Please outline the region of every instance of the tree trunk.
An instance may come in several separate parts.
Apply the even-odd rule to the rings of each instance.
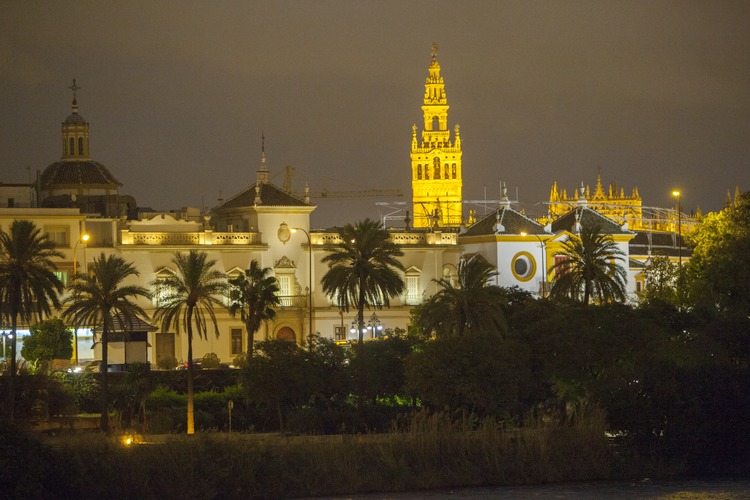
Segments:
[[[15,392],[17,381],[17,366],[16,362],[17,350],[17,321],[18,313],[15,311],[12,312],[12,322],[11,329],[12,333],[11,346],[10,377],[8,387],[8,413],[10,422],[14,423],[15,403]]]
[[[101,410],[100,425],[101,429],[104,433],[109,434],[108,406],[109,402],[108,375],[108,334],[110,326],[110,322],[108,319],[109,313],[105,313],[103,320],[103,326],[101,343],[102,349],[102,359],[100,368],[100,372],[102,375],[102,392],[101,399],[102,403]]]
[[[187,327],[188,343],[187,386],[187,434],[192,436],[195,432],[194,423],[194,394],[193,365],[192,332],[192,324],[193,308],[189,306],[187,313]]]

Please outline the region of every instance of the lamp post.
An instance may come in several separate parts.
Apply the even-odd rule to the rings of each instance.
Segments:
[[[312,279],[312,251],[311,238],[309,232],[303,228],[293,227],[289,227],[290,231],[294,233],[298,231],[302,231],[306,235],[308,243],[309,263],[309,280],[308,284],[309,296],[309,330],[308,335],[310,343],[312,343],[313,330],[313,302]]]
[[[673,196],[677,198],[677,214],[678,218],[677,227],[677,234],[678,256],[679,268],[682,269],[682,254],[681,249],[682,245],[681,238],[681,192],[677,190],[672,192]]]
[[[86,242],[90,239],[90,235],[87,233],[83,233],[80,238],[76,243],[74,247],[73,256],[73,268],[74,280],[77,273],[77,249],[79,244],[83,241],[84,255],[84,273],[88,272],[87,271],[86,258]]]
[[[74,247],[73,256],[73,281],[75,282],[77,274],[77,250],[79,243],[83,242],[84,256],[84,273],[87,273],[86,252],[86,242],[90,239],[90,235],[87,233],[83,233],[76,243]],[[78,349],[78,339],[77,330],[77,325],[74,329],[74,356],[75,366],[78,366],[79,362]]]
[[[372,331],[372,338],[380,336],[380,332],[382,332],[383,328],[377,315],[374,312],[369,319],[367,329]]]
[[[541,295],[542,298],[544,298],[546,294],[546,283],[547,279],[546,260],[546,256],[545,247],[544,243],[539,235],[533,234],[538,240],[540,244],[541,253],[542,259],[541,258],[542,270]],[[530,234],[525,231],[521,231],[521,236],[525,237]]]

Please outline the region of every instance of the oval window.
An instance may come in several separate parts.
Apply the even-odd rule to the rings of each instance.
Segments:
[[[536,263],[533,257],[527,252],[520,252],[514,256],[511,265],[511,271],[518,281],[529,281],[534,275],[536,271]]]

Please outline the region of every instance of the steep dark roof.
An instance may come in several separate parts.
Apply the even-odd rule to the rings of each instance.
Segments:
[[[100,185],[123,186],[108,170],[105,166],[98,162],[91,160],[62,160],[54,163],[48,166],[41,175],[41,183],[43,188],[56,185]]]
[[[502,207],[484,217],[468,228],[466,232],[459,235],[462,237],[495,234],[519,234],[522,232],[529,234],[545,234],[543,226],[537,222],[514,210],[508,207]],[[500,233],[495,233],[495,227],[498,213],[500,219],[500,223],[505,229]]]
[[[684,257],[688,257],[692,254],[692,250],[687,246],[683,238],[674,233],[668,232],[655,232],[643,231],[637,233],[635,237],[629,242],[629,253],[632,255],[661,255],[675,257],[681,254]],[[682,241],[682,247],[681,252],[678,246],[678,241]]]
[[[587,207],[576,207],[556,220],[551,224],[553,233],[564,231],[575,232],[575,223],[580,221],[581,225],[594,224],[599,226],[601,234],[633,234],[628,230],[624,230],[621,225],[603,215],[598,212]]]
[[[158,328],[148,323],[144,320],[137,316],[133,318],[131,322],[125,321],[123,317],[119,314],[116,314],[113,318],[112,332],[150,332],[157,331]]]
[[[278,206],[283,207],[306,206],[314,206],[314,204],[307,203],[302,199],[287,192],[271,183],[262,183],[260,186],[260,202],[259,206]],[[217,210],[232,208],[249,207],[255,205],[256,189],[256,185],[253,185],[239,193],[224,203],[216,207]]]

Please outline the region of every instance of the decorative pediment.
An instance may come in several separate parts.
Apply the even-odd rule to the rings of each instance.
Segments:
[[[290,260],[287,256],[283,256],[275,263],[274,268],[277,269],[296,269],[296,266],[292,260]]]

